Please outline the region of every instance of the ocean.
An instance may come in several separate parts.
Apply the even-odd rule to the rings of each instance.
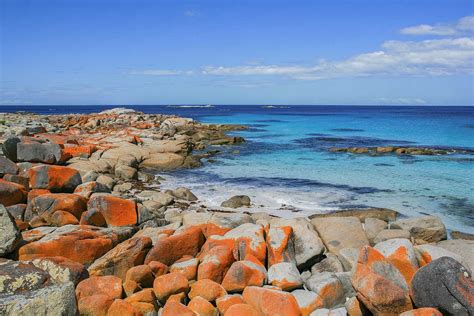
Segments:
[[[286,217],[301,216],[343,208],[358,207],[382,207],[394,209],[407,216],[433,214],[441,217],[449,229],[455,229],[473,233],[474,217],[474,107],[396,106],[303,106],[219,105],[204,107],[172,107],[164,105],[148,106],[125,106],[147,113],[173,114],[193,118],[206,123],[246,124],[250,129],[231,133],[244,137],[248,142],[230,148],[218,147],[223,153],[204,161],[204,166],[198,169],[177,171],[160,175],[166,179],[162,184],[162,188],[188,187],[203,201],[211,206],[217,206],[231,195],[242,194],[249,195],[257,209]],[[328,152],[328,148],[334,147],[382,146],[387,145],[426,146],[464,150],[463,153],[434,156],[385,155],[375,156]],[[81,113],[97,112],[112,106],[0,106],[0,112],[25,111],[46,114]]]

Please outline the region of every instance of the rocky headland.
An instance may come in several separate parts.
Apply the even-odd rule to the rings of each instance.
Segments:
[[[0,139],[3,155],[0,160],[0,315],[223,315],[227,316],[248,315],[474,315],[474,240],[471,234],[456,232],[448,233],[442,221],[436,216],[405,218],[390,209],[354,209],[325,214],[315,214],[310,217],[280,218],[261,212],[250,212],[251,200],[245,195],[230,197],[218,210],[208,208],[188,189],[161,190],[156,174],[162,171],[198,167],[201,160],[219,153],[216,148],[244,142],[242,138],[227,135],[229,131],[246,128],[241,126],[203,124],[193,120],[174,116],[147,114],[119,108],[93,114],[57,115],[44,116],[26,113],[0,114]],[[370,150],[397,153],[402,149],[376,149]]]

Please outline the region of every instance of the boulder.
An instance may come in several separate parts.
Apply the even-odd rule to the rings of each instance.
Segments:
[[[264,288],[253,286],[247,286],[243,293],[243,297],[246,302],[257,310],[260,314],[265,316],[278,315],[292,316],[301,314],[298,304],[294,296],[289,293],[277,290]],[[234,307],[238,305],[234,305]]]
[[[2,150],[6,158],[10,159],[11,161],[16,162],[18,161],[17,156],[17,144],[21,142],[20,138],[19,138],[15,136],[10,136],[12,137],[9,137],[5,140],[4,141],[2,145]]]
[[[369,244],[369,242],[360,221],[357,217],[328,217],[324,218],[316,218],[311,221],[315,227],[328,250],[333,254],[338,255],[340,250],[344,248],[354,248],[359,249],[364,246]]]
[[[53,279],[60,283],[64,283],[71,282],[76,285],[81,281],[89,277],[88,271],[82,264],[60,256],[54,257],[48,257],[36,259],[30,262],[35,266],[47,272],[51,277]]]
[[[183,230],[180,232],[168,237],[157,240],[157,241],[146,257],[145,264],[147,264],[152,261],[159,261],[169,266],[179,259],[186,255],[189,255],[195,257],[201,249],[201,248],[204,243],[205,239],[201,229],[199,226],[193,226]]]
[[[226,289],[225,290],[231,293],[237,292],[241,292],[248,286],[262,286],[266,283],[267,277],[267,272],[265,268],[262,263],[253,257],[254,256],[249,255],[246,260],[234,262],[230,268],[227,272],[222,282],[222,286]]]
[[[155,295],[152,288],[147,288],[142,290],[127,297],[125,301],[131,304],[142,312],[144,315],[155,314],[159,306]]]
[[[381,252],[389,262],[393,264],[402,274],[406,280],[407,284],[410,284],[412,278],[415,273],[419,267],[414,248],[410,241],[407,239],[392,239],[377,244],[374,248]]]
[[[40,239],[19,247],[19,260],[30,260],[42,257],[47,257],[62,256],[85,265],[89,265],[94,261],[106,253],[116,245],[125,239],[129,238],[134,231],[130,228],[103,228],[88,226],[67,225],[58,228],[44,236]]]
[[[1,204],[7,207],[13,205],[25,202],[27,194],[24,187],[16,183],[11,182],[0,179],[0,204]]]
[[[78,171],[72,168],[61,166],[54,166],[40,165],[30,168],[29,171],[30,185],[32,189],[46,189],[52,192],[68,192],[72,193],[78,185],[82,184],[82,179]]]
[[[214,301],[218,298],[228,294],[226,291],[220,284],[208,279],[202,279],[204,280],[199,280],[191,285],[190,293],[189,291],[188,295],[191,300],[195,297],[199,296],[205,299],[210,302]]]
[[[429,244],[424,244],[422,245],[416,245],[415,248],[416,256],[420,267],[428,264],[433,261],[442,257],[449,257],[454,259],[462,264],[468,271],[472,272],[467,261],[465,261],[463,257],[450,251],[440,247]]]
[[[224,245],[219,245],[212,248],[208,251],[201,257],[199,266],[197,272],[197,276],[198,280],[203,279],[210,279],[216,282],[221,283],[224,277],[231,266],[235,259],[233,255],[233,249],[228,247]]]
[[[173,272],[175,273],[170,273],[162,275],[158,277],[154,280],[153,289],[156,296],[159,301],[164,302],[171,295],[187,291],[189,286],[187,278],[181,273]]]
[[[293,234],[293,230],[291,226],[280,226],[270,225],[266,230],[266,237],[268,260],[268,268],[275,264],[280,263],[287,262],[291,263],[296,264],[295,253],[294,245],[292,236]]]
[[[63,193],[57,193],[55,194],[45,194],[38,196],[31,200],[27,207],[24,217],[26,221],[30,221],[36,216],[42,217],[47,223],[51,223],[49,220],[54,213],[58,211],[62,211],[70,213],[78,220],[80,219],[82,214],[87,208],[87,201],[85,198],[75,194]]]
[[[458,262],[452,258],[448,257],[442,257],[433,261],[427,265],[419,269],[414,276],[411,285],[411,293],[415,306],[420,307],[431,307],[436,308],[445,315],[470,315],[474,314],[474,283],[471,278],[471,274]]]
[[[7,158],[0,156],[0,177],[2,177],[7,174],[14,175],[15,175],[18,173],[19,169],[17,165],[14,162]]]
[[[35,162],[51,164],[58,164],[66,161],[68,157],[62,153],[63,151],[60,145],[53,143],[24,143],[22,142],[17,144],[17,160],[25,162]]]
[[[196,280],[197,276],[197,271],[199,263],[199,259],[189,256],[184,256],[184,257],[178,260],[169,267],[170,272],[177,272],[181,273],[189,280]]]
[[[0,239],[0,258],[14,251],[20,244],[22,240],[22,236],[17,226],[13,217],[9,213],[4,206],[0,204],[0,226],[1,230]]]
[[[122,281],[120,278],[113,276],[92,276],[84,280],[79,283],[76,288],[76,296],[78,300],[87,297],[95,295],[105,295],[112,299],[118,299],[122,298]]]
[[[343,266],[338,257],[330,253],[327,253],[325,258],[311,267],[311,272],[312,274],[324,272],[343,272],[344,270]]]
[[[165,193],[169,193],[170,194],[174,197],[181,200],[191,201],[197,201],[198,199],[188,188],[180,187],[174,190],[169,190]]]
[[[221,315],[225,315],[228,309],[232,306],[238,304],[245,304],[245,302],[240,294],[229,294],[220,297],[216,299],[216,305],[218,310]]]
[[[256,308],[248,304],[242,303],[238,304],[235,304],[229,307],[225,315],[228,316],[259,316],[262,314]]]
[[[420,217],[404,219],[401,219],[391,223],[390,227],[393,228],[403,229],[410,232],[411,236],[414,238],[416,243],[431,242],[437,242],[443,240],[447,238],[447,233],[446,228],[440,218],[436,216],[424,216]]]
[[[131,268],[126,272],[125,281],[123,287],[127,296],[131,296],[133,293],[137,292],[146,288],[151,288],[153,285],[154,277],[152,269],[149,265],[138,265]]]
[[[232,208],[249,207],[251,205],[251,201],[249,197],[245,195],[236,195],[221,203],[222,208],[223,207]]]
[[[400,316],[442,316],[443,314],[439,311],[437,309],[431,308],[419,308],[417,309],[411,310],[400,314]]]
[[[474,240],[457,239],[455,240],[446,240],[438,242],[436,246],[440,247],[457,255],[461,258],[460,259],[456,259],[471,271],[474,271]]]
[[[185,167],[186,160],[186,156],[180,154],[172,153],[156,153],[145,157],[145,158],[140,164],[140,168],[145,168],[159,170],[164,171],[176,169],[183,167]]]
[[[243,224],[254,222],[250,216],[251,215],[240,213],[232,213],[216,212],[212,212],[210,217],[204,230],[206,237],[213,235],[223,235],[227,232]],[[184,222],[184,216],[183,219]]]
[[[302,316],[306,316],[310,315],[313,311],[320,307],[321,298],[315,292],[301,289],[298,289],[291,292],[291,293],[295,298],[301,311]]]
[[[114,301],[115,300],[107,295],[101,294],[98,294],[85,297],[78,300],[78,309],[80,315],[89,316],[107,316],[107,311]]]
[[[12,182],[21,185],[27,190],[29,189],[29,181],[28,177],[17,175],[7,174],[2,178],[6,181]]]
[[[123,165],[122,165],[115,167],[115,176],[125,180],[131,180],[138,179],[138,172],[135,168]]]
[[[308,269],[320,260],[325,250],[325,247],[318,234],[311,223],[307,219],[303,218],[286,219],[280,218],[275,218],[271,220],[270,225],[274,227],[281,226],[288,226],[292,227],[292,235],[296,264],[300,272]]]
[[[374,240],[379,233],[383,230],[387,228],[388,226],[387,222],[374,218],[367,218],[365,221],[364,225],[364,229],[366,233],[368,239],[371,245],[375,245],[375,244]]]
[[[235,244],[234,250],[238,254],[235,256],[241,260],[245,258],[248,253],[256,257],[261,263],[265,263],[266,259],[266,243],[264,237],[264,228],[260,225],[249,223],[245,223],[229,231],[224,235],[224,239],[230,239],[234,240]]]
[[[196,313],[195,313],[182,303],[176,301],[172,301],[168,300],[166,304],[164,306],[162,310],[161,316],[174,316],[178,315],[183,316],[196,316]]]
[[[409,294],[409,288],[404,277],[395,266],[390,263],[379,251],[369,246],[366,246],[361,249],[357,264],[352,276],[352,284],[357,293],[357,297],[373,314],[396,315],[413,308]]]
[[[285,291],[290,291],[294,289],[299,288],[303,285],[303,281],[297,268],[295,264],[290,262],[283,262],[272,265],[268,270],[268,283],[272,285],[280,288]]]
[[[102,214],[106,222],[108,227],[121,226],[125,226],[136,225],[137,221],[137,211],[136,202],[132,200],[128,200],[116,197],[111,195],[102,194],[98,194],[91,197],[88,203],[88,211],[94,210]]]
[[[107,312],[107,316],[143,316],[142,312],[130,303],[127,302],[121,299],[116,299],[110,306]]]
[[[218,316],[218,314],[217,310],[210,302],[199,296],[195,296],[188,304],[188,308],[193,311],[198,315],[207,316]]]
[[[408,231],[401,229],[385,229],[381,231],[380,231],[373,240],[373,244],[376,244],[387,240],[394,239],[411,239],[411,235]]]
[[[89,181],[91,182],[85,182],[77,186],[74,191],[74,194],[80,195],[86,198],[90,198],[90,196],[94,193],[110,193],[110,189],[106,186],[98,182],[94,181]]]
[[[344,285],[340,278],[334,273],[328,272],[319,273],[313,274],[310,278],[305,281],[306,288],[317,294],[318,298],[312,305],[315,309],[318,308],[331,308],[339,305],[345,302],[346,295]]]
[[[137,265],[143,264],[146,255],[152,246],[151,238],[145,237],[134,237],[119,244],[100,258],[95,261],[88,269],[90,275],[95,275],[99,276],[106,275],[113,275],[119,277],[124,281],[127,271],[131,268]]]
[[[17,204],[13,205],[6,207],[6,209],[11,216],[16,220],[24,220],[24,216],[27,206],[27,204]]]

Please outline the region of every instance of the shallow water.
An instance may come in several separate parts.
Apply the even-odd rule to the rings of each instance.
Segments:
[[[225,153],[212,159],[217,162],[205,162],[204,167],[196,170],[184,170],[165,175],[164,187],[185,186],[191,188],[200,199],[212,205],[218,205],[233,194],[246,194],[250,196],[254,204],[267,211],[284,216],[307,215],[339,208],[357,206],[370,206],[392,208],[406,215],[435,214],[441,216],[449,228],[472,232],[474,225],[474,127],[474,107],[426,107],[292,106],[277,108],[264,108],[260,106],[219,106],[203,108],[183,108],[160,106],[132,106],[137,109],[149,113],[164,113],[192,117],[208,123],[248,124],[250,130],[233,133],[247,138],[247,143],[230,148],[220,147]],[[376,146],[383,145],[433,146],[463,149],[468,153],[439,156],[370,156],[327,152],[330,147]],[[46,106],[42,107],[1,107],[0,111],[25,110],[46,113],[96,112],[108,107],[89,106],[76,107]]]

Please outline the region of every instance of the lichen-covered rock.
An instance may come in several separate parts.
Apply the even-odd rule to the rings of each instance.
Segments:
[[[256,308],[251,305],[243,303],[239,303],[241,304],[235,304],[229,307],[225,315],[228,316],[260,316],[262,315]]]
[[[321,299],[318,294],[314,293],[316,292],[300,289],[298,289],[291,292],[291,293],[295,298],[301,311],[302,315],[303,316],[307,316],[311,314],[316,309],[321,307]]]
[[[447,233],[446,228],[440,218],[436,216],[424,216],[418,217],[405,219],[401,219],[391,223],[390,227],[393,228],[403,229],[410,232],[411,236],[414,238],[417,243],[428,242],[437,242],[443,240],[447,238]]]
[[[317,273],[313,275],[305,281],[306,288],[312,291],[318,295],[318,300],[311,305],[316,308],[331,308],[339,305],[344,303],[345,299],[345,290],[344,285],[335,273],[325,272],[321,273]]]
[[[146,237],[133,237],[121,243],[94,262],[88,269],[90,275],[114,275],[124,280],[127,272],[131,268],[137,265],[143,264],[146,255],[152,246],[151,238]]]
[[[178,260],[170,266],[170,272],[177,272],[181,273],[189,280],[195,280],[197,276],[197,271],[199,263],[199,259],[190,256],[186,256]]]
[[[444,240],[437,243],[436,244],[437,247],[440,247],[455,254],[461,258],[460,260],[456,259],[471,271],[474,271],[474,240],[462,239],[455,239],[451,240]]]
[[[89,277],[88,271],[82,264],[60,256],[54,257],[48,257],[36,259],[31,262],[35,266],[49,273],[51,277],[61,283],[73,282],[76,285],[81,281]]]
[[[32,260],[41,257],[47,257],[62,256],[85,265],[89,265],[98,258],[105,254],[116,245],[125,239],[129,238],[133,234],[133,229],[129,228],[103,228],[88,226],[66,225],[55,230],[37,240],[20,247],[19,250],[19,260]]]
[[[123,287],[127,295],[130,296],[134,293],[146,288],[152,288],[155,277],[153,271],[149,265],[138,265],[131,268],[126,272],[125,281]]]
[[[107,316],[143,316],[142,312],[130,303],[127,302],[121,299],[116,299],[110,306],[107,312]]]
[[[196,313],[195,313],[182,303],[176,301],[172,301],[168,300],[163,308],[161,316],[173,316],[177,315],[184,316],[196,316]]]
[[[295,264],[290,262],[283,262],[272,265],[268,270],[268,283],[278,287],[285,291],[289,291],[300,287],[303,285],[303,281],[297,268]]]
[[[107,311],[114,301],[114,299],[107,295],[101,294],[98,294],[85,297],[78,300],[78,308],[80,316],[107,316]]]
[[[45,194],[37,196],[29,202],[25,214],[25,220],[29,221],[38,216],[42,217],[46,222],[51,224],[50,217],[57,211],[62,211],[67,212],[74,216],[78,221],[81,217],[82,213],[87,209],[87,200],[83,197],[82,197],[75,194],[61,193],[49,194]]]
[[[233,305],[240,304],[244,304],[245,302],[240,294],[229,294],[220,297],[216,299],[216,305],[218,310],[221,315],[225,315],[227,310]]]
[[[268,268],[275,264],[284,262],[288,262],[296,264],[294,244],[292,234],[293,236],[293,230],[291,226],[282,226],[270,225],[266,230],[266,238],[268,258]]]
[[[263,286],[267,279],[267,272],[265,268],[262,263],[252,256],[250,254],[245,260],[239,261],[233,263],[230,268],[227,272],[222,282],[222,286],[230,293],[243,291],[247,286]]]
[[[52,192],[63,192],[72,193],[78,185],[82,184],[82,179],[79,172],[75,169],[62,166],[39,165],[31,168],[29,170],[30,185],[32,189],[46,189]]]
[[[227,295],[227,291],[220,284],[208,279],[202,279],[204,280],[199,280],[191,285],[190,291],[188,294],[189,298],[193,299],[195,297],[199,296],[211,302],[222,296]]]
[[[122,281],[120,278],[113,276],[92,276],[80,282],[77,286],[75,291],[77,299],[79,300],[85,297],[96,295],[105,295],[113,299],[118,299],[122,298]]]
[[[162,275],[156,278],[153,285],[154,292],[158,300],[165,302],[167,298],[171,295],[187,291],[189,287],[188,281],[186,277],[180,273],[174,272],[175,273],[170,273]]]
[[[325,258],[311,267],[311,272],[312,274],[324,272],[343,272],[344,270],[342,263],[340,261],[337,256],[330,253],[325,254],[326,258]]]
[[[253,286],[247,286],[243,293],[243,297],[246,302],[257,310],[262,315],[266,316],[277,315],[295,316],[301,314],[298,304],[294,296],[289,293],[281,291]]]
[[[241,260],[245,258],[248,253],[256,257],[260,262],[265,263],[266,259],[266,243],[264,237],[264,228],[260,225],[250,223],[246,223],[239,226],[231,230],[224,235],[224,239],[230,239],[234,240],[235,244],[234,251],[238,252],[236,257]]]
[[[400,314],[400,316],[441,316],[443,315],[441,312],[434,308],[420,308],[412,310]]]
[[[76,302],[74,292],[74,284],[71,282],[59,283],[52,279],[49,273],[29,263],[13,261],[0,262],[0,315],[74,315],[77,310]]]
[[[437,309],[446,315],[474,315],[474,283],[471,278],[471,274],[458,262],[454,259],[449,257],[442,257],[433,261],[427,265],[419,269],[413,277],[411,287],[411,293],[415,306],[420,307],[432,307]]]
[[[210,279],[216,282],[221,283],[224,277],[231,266],[235,259],[233,255],[233,249],[230,248],[224,245],[219,245],[212,248],[203,255],[197,271],[197,279]]]
[[[136,225],[137,221],[137,211],[136,202],[132,200],[123,199],[111,195],[103,194],[98,194],[92,196],[88,202],[88,212],[93,211],[101,213],[104,218],[106,222],[108,227],[121,226],[125,226]]]
[[[0,232],[1,230],[0,239],[0,258],[14,251],[19,245],[22,240],[22,236],[17,226],[13,217],[9,213],[4,206],[0,204]]]
[[[352,284],[357,293],[357,297],[373,314],[396,315],[413,308],[409,294],[409,289],[404,277],[379,251],[369,246],[365,246],[360,251],[359,258],[352,277]]]
[[[406,239],[392,239],[377,244],[374,248],[381,252],[387,259],[390,262],[401,272],[405,279],[408,285],[410,283],[412,278],[415,273],[419,267],[414,248],[410,241]]]
[[[145,265],[152,261],[159,261],[169,266],[179,259],[186,255],[189,255],[195,257],[198,253],[205,240],[204,236],[200,227],[198,226],[194,226],[185,229],[178,233],[163,239],[159,239],[154,246],[149,252],[145,260]]]
[[[96,181],[89,181],[91,182],[86,182],[79,185],[75,188],[74,193],[75,194],[82,196],[86,198],[90,198],[90,196],[94,193],[109,193],[110,189],[106,186]]]
[[[188,308],[193,311],[198,315],[203,316],[218,316],[218,312],[217,310],[210,302],[199,296],[195,296],[188,304]]]
[[[0,179],[0,204],[5,206],[9,206],[25,202],[27,194],[25,189],[23,186],[16,183],[7,181]]]
[[[320,261],[325,250],[323,242],[311,223],[305,218],[286,219],[280,218],[271,219],[271,225],[276,226],[288,226],[292,227],[292,236],[295,254],[295,258],[297,266],[300,271],[303,271],[310,268],[311,266]]]
[[[471,269],[468,261],[467,261],[460,255],[444,248],[439,247],[432,244],[423,244],[421,245],[417,245],[413,248],[415,248],[415,253],[420,267],[428,264],[433,261],[442,257],[450,257],[461,263],[462,265],[472,273],[472,269]],[[463,251],[462,255],[468,254],[468,248],[467,251]]]

